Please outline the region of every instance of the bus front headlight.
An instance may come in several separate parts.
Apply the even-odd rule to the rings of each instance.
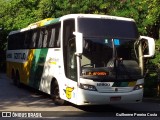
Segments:
[[[136,90],[143,89],[143,84],[138,84],[140,85],[136,85],[133,90]]]
[[[84,84],[80,83],[79,86],[79,88],[86,90],[95,91],[97,91],[96,87],[93,85]]]

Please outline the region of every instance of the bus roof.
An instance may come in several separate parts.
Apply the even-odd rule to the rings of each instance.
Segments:
[[[59,18],[46,18],[46,19],[33,23],[32,23],[25,28],[19,29],[21,30],[11,31],[9,34],[9,35],[21,32],[25,31],[36,28],[44,26],[51,24],[56,23],[59,21]]]
[[[106,19],[122,20],[123,21],[131,21],[135,22],[134,19],[130,18],[122,17],[114,16],[106,15],[92,14],[67,14],[69,15],[62,16],[60,19],[60,21],[71,18],[93,18]]]
[[[135,22],[134,19],[122,17],[113,16],[107,15],[91,14],[67,14],[69,15],[65,15],[59,18],[47,18],[43,20],[33,23],[29,25],[25,28],[19,30],[13,31],[10,32],[9,35],[25,31],[36,28],[43,26],[48,26],[46,25],[57,23],[57,22],[72,18],[92,18],[107,19],[119,20],[126,21],[130,21]]]

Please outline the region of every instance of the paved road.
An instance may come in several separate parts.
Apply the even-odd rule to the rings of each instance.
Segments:
[[[56,106],[52,101],[48,95],[39,92],[31,89],[27,87],[23,86],[23,88],[17,88],[17,87],[13,85],[11,80],[7,78],[5,74],[0,74],[0,112],[5,112],[3,111],[11,112],[22,113],[20,114],[27,112],[41,113],[43,117],[50,117],[50,116],[54,117],[58,119],[71,119],[69,117],[76,117],[75,118],[73,118],[77,120],[80,116],[86,116],[88,117],[83,117],[83,120],[88,120],[92,119],[89,117],[99,117],[102,119],[106,119],[106,116],[111,116],[107,119],[113,119],[111,120],[118,119],[128,119],[128,117],[121,117],[122,116],[120,115],[124,116],[123,113],[130,114],[135,114],[133,113],[141,114],[141,116],[143,116],[143,112],[145,114],[150,113],[154,113],[160,115],[160,101],[155,102],[151,101],[145,99],[144,102],[136,104],[111,105],[95,106],[87,106],[81,107],[70,104],[63,106]],[[151,120],[153,119],[158,120],[158,117],[152,117]],[[121,116],[113,118],[112,116],[117,116]],[[129,119],[134,119],[134,116]],[[151,118],[147,117],[148,120]],[[65,118],[63,118],[67,116],[70,116]],[[144,117],[141,117],[141,119],[144,118]]]
[[[80,111],[80,110],[74,107],[67,105],[67,107],[65,106],[58,106],[54,105],[53,101],[52,101],[48,95],[41,93],[30,88],[25,86],[22,87],[24,88],[18,88],[15,86],[13,84],[11,80],[7,78],[5,74],[0,74],[0,109],[1,107],[0,111]]]

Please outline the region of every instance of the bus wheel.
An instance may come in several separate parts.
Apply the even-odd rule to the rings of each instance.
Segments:
[[[16,85],[19,89],[21,86],[19,74],[18,72],[16,75]]]
[[[11,79],[13,80],[13,84],[16,85],[16,77],[14,71],[12,69],[12,74]]]
[[[56,81],[52,84],[51,89],[51,97],[55,104],[58,105],[64,105],[65,101],[66,100],[61,99],[60,96],[59,89],[57,81]]]

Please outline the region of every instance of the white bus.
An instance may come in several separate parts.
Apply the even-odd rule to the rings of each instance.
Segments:
[[[70,14],[54,19],[47,19],[34,23],[23,29],[10,32],[8,39],[7,62],[7,75],[13,79],[13,83],[18,86],[22,84],[27,85],[51,95],[55,103],[55,104],[62,105],[66,100],[77,105],[90,105],[103,104],[126,103],[134,103],[142,101],[143,93],[144,75],[144,58],[148,58],[154,56],[155,48],[155,42],[152,38],[139,35],[135,21],[133,19],[113,16],[104,15],[82,14]],[[146,47],[144,43],[148,43]]]

